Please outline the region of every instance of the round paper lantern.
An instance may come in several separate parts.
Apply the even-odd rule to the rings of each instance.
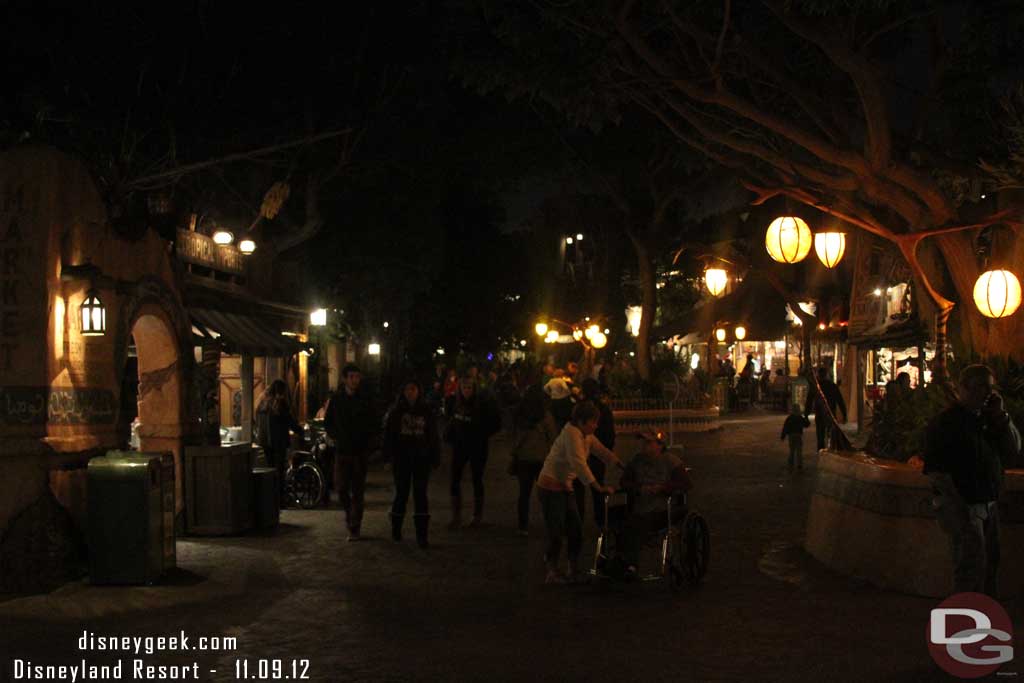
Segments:
[[[715,335],[719,342],[724,342],[726,337],[726,332],[724,328],[720,328],[716,330]]]
[[[984,316],[992,318],[1002,318],[1012,315],[1020,305],[1022,292],[1019,280],[1012,272],[1005,270],[993,270],[983,273],[977,280],[973,291],[973,295],[976,306]]]
[[[831,269],[835,267],[842,259],[845,253],[846,241],[846,234],[841,232],[822,232],[814,235],[814,244],[817,255],[822,264]]]
[[[605,334],[599,331],[590,338],[590,343],[592,347],[596,349],[600,349],[605,347],[607,343],[607,338]]]
[[[806,223],[801,218],[793,216],[783,216],[775,219],[770,225],[766,233],[765,242],[767,250],[772,259],[778,262],[793,264],[802,261],[809,253],[812,241],[812,234]]]
[[[728,280],[728,274],[726,270],[719,268],[707,268],[704,273],[704,278],[708,291],[715,297],[719,297],[724,293]]]

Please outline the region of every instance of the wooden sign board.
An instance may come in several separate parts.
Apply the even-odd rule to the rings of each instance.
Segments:
[[[210,236],[187,230],[178,230],[176,244],[176,252],[179,258],[185,262],[232,274],[241,275],[244,271],[244,257],[234,245],[217,245]]]

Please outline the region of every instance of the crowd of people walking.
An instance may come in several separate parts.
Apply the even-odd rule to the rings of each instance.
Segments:
[[[427,386],[414,379],[402,384],[396,398],[382,417],[377,415],[368,392],[364,391],[359,367],[350,364],[342,370],[342,382],[323,410],[324,426],[333,446],[333,482],[350,541],[360,541],[369,458],[378,446],[392,470],[394,492],[390,513],[392,540],[402,541],[410,495],[417,544],[428,549],[431,512],[427,489],[431,475],[440,467],[443,444],[450,446],[449,487],[451,516],[446,527],[452,531],[480,526],[485,516],[486,498],[485,484],[491,440],[505,426],[510,440],[508,474],[516,478],[519,492],[514,521],[519,535],[528,536],[531,501],[536,499],[541,507],[547,533],[545,555],[548,582],[563,583],[578,580],[587,489],[591,491],[595,521],[604,523],[605,478],[609,467],[623,468],[622,461],[614,452],[616,440],[614,419],[598,377],[581,377],[577,368],[559,369],[549,365],[531,372],[514,368],[500,374],[495,369],[483,375],[475,366],[460,373],[439,366]],[[473,496],[467,520],[463,516],[466,469]],[[558,567],[564,538],[567,546],[568,573]],[[283,402],[287,417],[273,418],[287,431],[294,421]],[[273,450],[274,463],[285,463],[284,451]]]

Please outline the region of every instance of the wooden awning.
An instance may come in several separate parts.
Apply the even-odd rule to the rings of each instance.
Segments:
[[[217,340],[228,353],[273,357],[290,356],[303,350],[308,347],[295,337],[282,334],[281,328],[269,320],[254,316],[228,312],[206,308],[188,308],[196,335],[200,341],[207,339]]]

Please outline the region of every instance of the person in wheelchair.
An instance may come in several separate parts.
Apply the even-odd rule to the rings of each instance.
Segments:
[[[628,492],[627,504],[609,507],[608,526],[617,530],[625,564],[625,579],[636,578],[640,551],[646,536],[664,529],[668,526],[667,498],[672,495],[684,493],[692,489],[692,482],[680,458],[667,451],[662,433],[650,430],[637,434],[644,443],[643,450],[630,461],[620,481],[620,488]],[[673,523],[683,519],[687,512],[684,506],[673,507]]]

